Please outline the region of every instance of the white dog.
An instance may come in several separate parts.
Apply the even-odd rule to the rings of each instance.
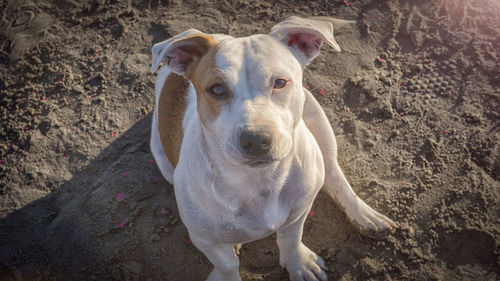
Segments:
[[[337,148],[334,133],[322,109],[311,93],[302,87],[302,76],[304,67],[318,55],[323,41],[339,52],[339,47],[333,36],[333,24],[343,24],[347,21],[323,18],[306,19],[293,16],[274,26],[270,33],[238,38],[219,34],[211,35],[192,29],[153,46],[152,73],[163,63],[156,80],[156,105],[153,116],[151,149],[158,166],[166,180],[173,184],[180,215],[189,232],[192,242],[215,266],[207,280],[240,280],[239,261],[233,246],[259,239],[276,232],[280,255],[280,264],[288,270],[291,280],[326,280],[323,260],[302,243],[302,231],[305,220],[316,196],[323,185],[345,210],[348,217],[364,231],[384,231],[397,226],[394,222],[371,208],[356,195],[345,178],[336,160]]]

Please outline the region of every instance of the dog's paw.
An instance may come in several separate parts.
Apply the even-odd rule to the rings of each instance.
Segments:
[[[327,280],[327,276],[324,270],[325,266],[324,262],[322,258],[307,247],[302,243],[301,243],[296,251],[291,252],[285,256],[280,257],[280,262],[281,266],[286,268],[289,273],[290,280],[295,281],[319,281],[319,280],[323,281]]]
[[[345,210],[348,217],[360,230],[362,234],[376,238],[380,238],[385,236],[396,228],[397,228],[397,224],[392,220],[373,209],[362,200],[358,198],[354,204],[349,206],[345,206]]]
[[[236,255],[239,256],[241,252],[242,244],[234,244],[234,250]]]

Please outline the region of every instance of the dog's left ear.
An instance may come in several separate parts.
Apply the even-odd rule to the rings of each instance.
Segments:
[[[165,41],[155,44],[152,49],[152,54],[153,60],[151,68],[151,72],[155,72],[156,70],[162,62],[166,63],[170,70],[180,75],[189,75],[187,73],[191,66],[196,64],[207,52],[213,46],[217,45],[217,41],[211,36],[194,29],[190,29]]]
[[[304,67],[318,55],[323,41],[332,47],[335,51],[340,52],[340,48],[333,36],[333,32],[334,28],[339,28],[345,24],[354,23],[353,21],[342,20],[326,17],[320,17],[302,18],[295,16],[291,16],[284,21],[279,23],[272,28],[270,35],[276,38],[289,48],[303,66]]]

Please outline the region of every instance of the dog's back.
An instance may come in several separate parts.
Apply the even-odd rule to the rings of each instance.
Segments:
[[[182,124],[185,113],[189,105],[189,94],[190,82],[184,77],[174,73],[166,66],[162,66],[159,71],[156,83],[156,99],[153,117],[150,145],[153,155],[164,178],[173,185],[173,174],[178,161],[183,137],[183,128]]]
[[[170,73],[161,87],[160,98],[159,96],[157,118],[162,121],[158,123],[158,128],[162,146],[168,159],[175,169],[178,162],[183,134],[182,122],[188,103],[188,99],[187,97],[190,84],[188,80],[182,76],[174,73]]]

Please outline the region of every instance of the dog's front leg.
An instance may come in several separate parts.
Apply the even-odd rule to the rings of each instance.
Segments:
[[[214,268],[207,279],[207,281],[240,281],[241,277],[239,271],[239,260],[235,253],[234,244],[224,244],[206,240],[196,235],[190,234],[190,237],[193,243],[210,261],[214,266]]]
[[[310,208],[298,219],[298,220],[282,228],[277,231],[277,242],[280,253],[280,265],[286,268],[290,276],[290,280],[295,281],[301,281],[305,280],[309,281],[316,280],[327,280],[327,276],[323,268],[325,267],[323,259],[302,243],[303,226]]]
[[[376,232],[389,230],[397,226],[392,220],[381,214],[373,209],[357,196],[348,182],[338,164],[337,159],[337,146],[335,136],[332,128],[323,110],[312,94],[305,88],[306,99],[304,108],[303,119],[309,129],[315,138],[322,152],[325,166],[325,185],[328,192],[344,209],[348,218],[356,224],[363,233],[370,235]]]

